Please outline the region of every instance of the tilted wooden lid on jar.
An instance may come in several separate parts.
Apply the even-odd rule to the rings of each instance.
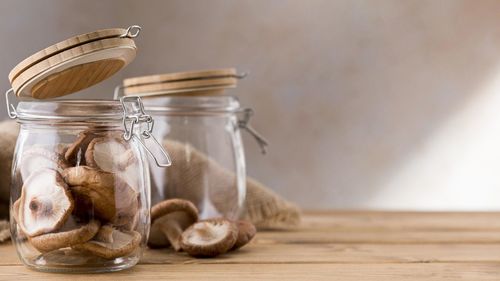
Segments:
[[[124,95],[154,96],[165,95],[215,95],[222,94],[226,88],[236,88],[238,80],[246,76],[237,73],[236,69],[232,68],[227,69],[223,69],[183,72],[173,73],[153,75],[129,78],[123,81]]]
[[[140,27],[132,26],[127,29],[118,28],[101,30],[76,36],[53,45],[38,52],[27,58],[14,67],[9,74],[12,89],[19,98],[49,99],[71,94],[94,85],[108,78],[123,68],[135,58],[137,49],[133,39],[139,34]]]

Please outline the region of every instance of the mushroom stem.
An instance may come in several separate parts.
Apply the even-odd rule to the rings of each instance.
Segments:
[[[170,243],[174,249],[174,250],[178,252],[181,251],[180,240],[181,234],[182,236],[183,229],[181,225],[178,221],[174,220],[167,220],[165,221],[160,223],[159,227],[161,231],[167,238]]]

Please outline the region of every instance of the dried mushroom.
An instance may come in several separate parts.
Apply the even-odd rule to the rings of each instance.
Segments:
[[[198,210],[190,201],[179,199],[170,199],[161,202],[152,207],[151,212],[151,219],[152,223],[150,231],[150,237],[148,241],[148,245],[153,248],[166,247],[170,245],[177,251],[181,250],[180,241],[180,237],[185,229],[198,220]]]
[[[110,242],[103,241],[99,241],[94,239],[82,244],[72,246],[73,249],[93,254],[93,255],[107,259],[112,259],[125,256],[131,254],[134,250],[138,248],[142,237],[138,232],[134,231],[120,231],[113,228],[112,234],[112,238]]]
[[[29,236],[34,236],[54,231],[60,228],[66,222],[74,207],[73,198],[66,184],[61,176],[57,171],[49,169],[42,169],[34,173],[27,179],[22,188],[21,200],[18,212],[19,224],[23,232]]]
[[[95,134],[91,132],[87,131],[83,131],[79,133],[77,138],[67,149],[64,155],[65,159],[73,166],[85,165],[85,155],[87,148],[89,144],[95,136]]]
[[[114,173],[136,191],[139,186],[139,181],[141,177],[138,173],[140,170],[139,164],[133,150],[128,143],[124,141],[121,133],[115,132],[117,133],[111,133],[104,136],[93,139],[89,145],[85,155],[87,165],[91,167],[105,171]]]
[[[41,252],[44,253],[71,246],[84,243],[88,241],[94,237],[98,231],[100,226],[100,222],[96,220],[92,220],[87,224],[82,225],[78,225],[74,223],[69,223],[62,228],[59,232],[45,234],[34,237],[29,238],[31,245]]]
[[[95,169],[86,166],[70,167],[62,172],[64,179],[70,186],[71,191],[79,198],[79,202],[83,202],[83,207],[87,207],[86,204],[91,204],[91,208],[95,213],[95,215],[105,221],[109,221],[117,225],[121,225],[126,224],[129,219],[138,211],[138,193],[133,190],[129,185],[111,173]]]
[[[232,248],[230,249],[232,250],[236,250],[242,247],[252,240],[256,233],[256,229],[254,225],[251,222],[243,220],[241,220],[236,222],[236,224],[238,228],[238,236],[236,242]]]
[[[95,138],[91,141],[85,154],[86,162],[88,166],[100,169],[109,172],[122,171],[137,161],[132,150],[129,148],[129,144],[120,137],[115,137],[108,136],[102,137]]]
[[[184,231],[182,235],[181,242],[182,249],[192,256],[197,257],[213,257],[227,252],[232,249],[236,242],[238,237],[238,229],[237,225],[229,220],[219,218],[217,219],[210,219],[197,222]]]
[[[19,168],[22,179],[26,179],[34,172],[44,168],[48,168],[56,170],[60,172],[65,168],[70,167],[61,155],[39,146],[33,146],[22,154],[19,166]]]
[[[129,255],[138,248],[142,240],[142,232],[149,228],[138,223],[149,217],[149,210],[142,210],[139,188],[141,184],[140,165],[134,151],[127,142],[122,139],[122,131],[81,131],[74,143],[51,146],[36,145],[29,148],[19,159],[17,174],[15,179],[22,183],[21,196],[12,206],[12,218],[17,224],[17,238],[23,236],[31,246],[42,253],[57,257],[69,251],[85,257],[112,259]]]

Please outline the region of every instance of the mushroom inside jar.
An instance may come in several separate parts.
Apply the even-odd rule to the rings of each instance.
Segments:
[[[141,246],[147,217],[141,209],[146,207],[144,196],[141,192],[143,188],[137,151],[122,138],[123,131],[111,131],[86,130],[79,133],[73,143],[51,146],[33,145],[22,152],[16,168],[16,183],[20,184],[19,195],[12,207],[13,221],[16,225],[16,242],[25,243],[33,250],[42,254],[68,253],[68,251],[109,260],[133,254]]]

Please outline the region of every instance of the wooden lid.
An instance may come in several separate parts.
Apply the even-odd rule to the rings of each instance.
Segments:
[[[125,95],[158,96],[156,95],[213,95],[222,94],[225,88],[235,88],[239,79],[244,77],[237,74],[236,69],[232,68],[227,69],[207,70],[199,71],[162,74],[137,77],[125,79],[123,83]]]
[[[89,87],[103,81],[124,67],[134,59],[136,54],[136,47],[134,42],[131,38],[137,36],[128,36],[129,29],[106,29],[77,36],[58,43],[34,54],[21,62],[10,72],[9,77],[12,87],[18,97],[27,97],[39,99],[53,98],[73,93]]]

